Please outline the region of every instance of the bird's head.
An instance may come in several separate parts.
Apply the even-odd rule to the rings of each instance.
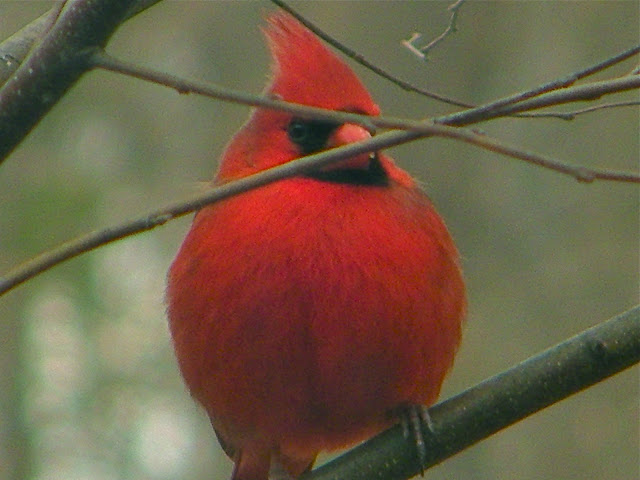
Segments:
[[[278,12],[269,17],[264,31],[272,57],[272,79],[266,90],[266,94],[285,101],[332,110],[336,110],[375,116],[379,114],[379,109],[355,73],[323,44],[314,34],[288,14]],[[227,147],[218,175],[218,181],[225,181],[288,162],[297,158],[331,148],[365,140],[371,136],[371,132],[360,125],[297,117],[287,112],[259,108],[253,111],[250,118]],[[378,181],[380,175],[384,174],[375,154],[364,153],[324,168],[317,173],[317,177],[341,181],[357,180],[360,176],[366,181]]]

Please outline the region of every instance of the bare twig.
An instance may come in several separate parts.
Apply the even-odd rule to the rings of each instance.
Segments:
[[[349,48],[322,30],[291,7],[282,0],[270,0],[275,4],[293,16],[326,42],[366,68],[405,90],[420,94],[452,105],[473,109],[496,109],[502,105],[510,104],[543,93],[552,89],[565,87],[580,79],[603,70],[624,60],[637,53],[639,47],[635,47],[573,74],[543,85],[535,89],[523,92],[480,106],[460,101],[424,90],[395,76],[365,59],[363,55]],[[549,112],[543,112],[510,114],[509,116],[520,118],[557,118],[570,121],[574,116],[563,112]],[[456,20],[455,15],[464,0],[460,0],[449,6],[452,13],[449,25],[445,31],[439,38],[454,29]],[[416,39],[421,34],[415,34],[409,42]],[[470,115],[470,112],[463,112],[463,115]],[[413,45],[409,48],[418,50]]]
[[[349,122],[363,125],[370,129],[374,127],[410,130],[423,136],[438,136],[458,139],[492,151],[516,158],[572,176],[580,181],[588,182],[598,179],[631,182],[638,182],[637,174],[588,169],[584,167],[569,165],[498,141],[471,131],[454,128],[438,127],[434,123],[382,116],[373,117],[294,104],[277,99],[228,89],[216,85],[191,81],[120,60],[98,51],[94,54],[93,61],[95,66],[156,83],[175,89],[181,93],[193,92],[213,98],[267,108],[282,110],[296,115],[330,120],[342,123]],[[473,116],[475,122],[485,119],[476,115],[476,108],[453,115],[436,119],[437,124],[457,125],[464,122],[466,112]],[[560,95],[555,103],[562,103],[562,99],[572,94],[573,89],[579,89],[585,98],[591,98],[594,92],[588,88],[592,83],[556,92]],[[607,86],[607,82],[598,82],[594,88],[600,95],[617,91],[621,79],[611,80],[615,86]],[[636,87],[626,85],[625,88],[635,88],[640,85],[640,77],[623,77],[632,79],[631,84],[638,83]],[[522,112],[529,109],[523,102],[506,108],[520,108]],[[549,103],[545,96],[532,99],[545,106]],[[482,111],[491,119],[495,112],[488,108]],[[584,99],[577,95],[573,95],[574,99]],[[495,104],[502,104],[498,100]]]
[[[526,112],[540,108],[576,101],[592,100],[601,96],[626,90],[640,88],[640,76],[634,75],[572,87],[565,86],[589,74],[621,61],[640,51],[640,45],[562,79],[546,83],[529,91],[519,93],[473,108],[452,114],[435,118],[435,122],[453,126],[467,125],[511,114]],[[255,106],[286,111],[297,115],[360,124],[368,128],[376,127],[386,128],[420,129],[420,122],[390,117],[368,117],[350,113],[327,110],[284,102],[280,100],[233,90],[208,83],[197,82],[185,79],[117,59],[101,51],[96,51],[92,59],[94,66],[166,86],[175,89],[181,93],[196,93],[213,98]],[[540,94],[548,91],[552,84],[562,89],[543,95]]]
[[[585,101],[594,100],[606,95],[640,88],[640,75],[631,75],[618,78],[590,83],[552,91],[514,103],[503,104],[496,102],[495,107],[490,104],[486,106],[441,118],[446,119],[444,123],[456,125],[466,125],[469,119],[475,119],[477,115],[484,120],[520,112],[534,110],[551,106],[564,104],[577,101]]]
[[[581,166],[567,164],[536,153],[527,151],[520,147],[511,146],[487,136],[478,134],[468,130],[456,128],[456,129],[438,134],[434,133],[434,135],[451,138],[455,138],[470,144],[510,157],[522,160],[529,163],[548,169],[571,176],[580,182],[590,183],[596,180],[604,180],[631,183],[640,183],[640,175],[635,173],[593,169]]]
[[[397,77],[369,61],[361,54],[351,49],[326,33],[287,4],[281,0],[271,0],[273,3],[293,16],[310,30],[330,45],[340,51],[348,57],[385,79],[405,90],[412,92],[452,105],[467,108],[473,107],[474,105],[422,89]]]
[[[270,183],[297,175],[332,162],[359,154],[406,142],[408,137],[419,138],[420,134],[409,132],[390,132],[383,135],[379,135],[365,142],[356,143],[296,160],[217,187],[184,201],[173,203],[137,219],[108,228],[93,232],[63,244],[56,248],[37,256],[8,272],[4,277],[0,277],[0,296],[29,279],[67,260],[119,239],[149,230],[165,223],[170,219],[179,217],[195,211],[207,205],[236,194]]]
[[[632,309],[585,331],[461,393],[434,406],[429,409],[432,426],[424,429],[428,457],[425,467],[432,466],[522,419],[632,366],[640,362],[640,305]],[[360,480],[373,478],[385,480],[411,478],[421,470],[413,445],[397,425],[301,478],[305,480],[327,480],[341,478]]]
[[[301,117],[323,119],[360,124],[370,129],[375,129],[375,126],[381,126],[373,117],[345,112],[341,112],[285,102],[276,98],[268,97],[235,90],[209,83],[187,80],[183,78],[141,66],[112,57],[103,51],[98,50],[93,53],[91,63],[95,67],[122,74],[171,88],[182,94],[196,93],[211,98],[257,107],[269,108],[288,112]]]
[[[409,49],[413,53],[424,61],[428,61],[428,53],[451,34],[456,32],[456,23],[459,10],[465,0],[458,0],[448,7],[448,9],[451,13],[449,22],[445,30],[426,45],[422,47],[416,47],[415,42],[422,38],[422,34],[414,32],[410,39],[402,41],[403,45]]]
[[[69,259],[119,239],[149,230],[165,223],[169,220],[195,211],[207,205],[236,194],[279,180],[285,179],[358,154],[382,149],[428,136],[439,136],[461,140],[495,152],[510,156],[563,173],[568,174],[581,181],[588,182],[598,179],[640,183],[640,176],[627,173],[610,172],[563,164],[554,160],[510,146],[466,129],[433,124],[419,124],[420,131],[392,131],[378,135],[366,141],[348,145],[302,158],[211,189],[207,192],[193,197],[185,201],[177,202],[139,218],[116,226],[93,232],[61,245],[30,260],[8,272],[5,276],[0,278],[0,295],[10,290],[31,278]]]
[[[536,114],[529,114],[530,116],[543,117],[547,116],[550,117],[559,118],[565,120],[573,120],[577,116],[601,110],[626,107],[640,106],[640,101],[629,101],[627,102],[615,102],[602,104],[567,112],[554,112],[548,113],[540,112]]]
[[[548,92],[555,91],[562,96],[562,92],[577,81],[623,61],[639,53],[640,44],[589,67],[561,78],[548,82],[529,90],[511,95],[465,111],[442,117],[438,120],[451,125],[466,125],[474,122],[477,117],[484,120],[530,110],[541,107],[532,107],[533,103],[523,107],[521,102],[539,96]],[[589,96],[582,98],[575,98],[572,100],[590,100],[597,97]],[[632,78],[632,76],[626,76],[622,78]]]

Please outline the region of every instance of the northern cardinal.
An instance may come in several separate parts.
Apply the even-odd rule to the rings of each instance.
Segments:
[[[441,218],[410,176],[383,153],[359,155],[305,175],[276,182],[227,199],[199,211],[169,271],[167,297],[170,328],[181,372],[192,395],[204,406],[223,447],[236,463],[232,480],[267,480],[270,470],[296,477],[310,468],[319,451],[339,449],[363,440],[396,422],[398,410],[417,405],[430,405],[435,401],[459,344],[465,307],[465,292],[457,251]],[[301,24],[286,13],[271,14],[265,32],[273,59],[273,79],[266,92],[290,102],[377,116],[380,111],[356,75]],[[361,126],[297,118],[279,111],[258,109],[229,143],[213,184],[222,184],[315,152],[367,139],[372,134]]]

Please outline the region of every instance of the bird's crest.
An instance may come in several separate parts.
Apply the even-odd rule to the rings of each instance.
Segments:
[[[341,60],[324,46],[315,35],[290,15],[282,12],[276,12],[267,18],[268,25],[264,30],[273,59],[272,68],[273,80],[267,91],[278,96],[287,101],[336,110],[344,110],[373,115],[377,115],[379,111],[366,89],[351,69]]]

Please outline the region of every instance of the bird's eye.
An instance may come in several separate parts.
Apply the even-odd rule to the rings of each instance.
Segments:
[[[288,126],[287,131],[288,136],[290,140],[296,144],[304,143],[309,134],[310,130],[310,124],[294,118]]]
[[[333,122],[317,120],[304,120],[295,118],[287,125],[287,133],[288,137],[298,148],[301,154],[307,155],[325,149],[329,138],[331,134],[339,125]]]

